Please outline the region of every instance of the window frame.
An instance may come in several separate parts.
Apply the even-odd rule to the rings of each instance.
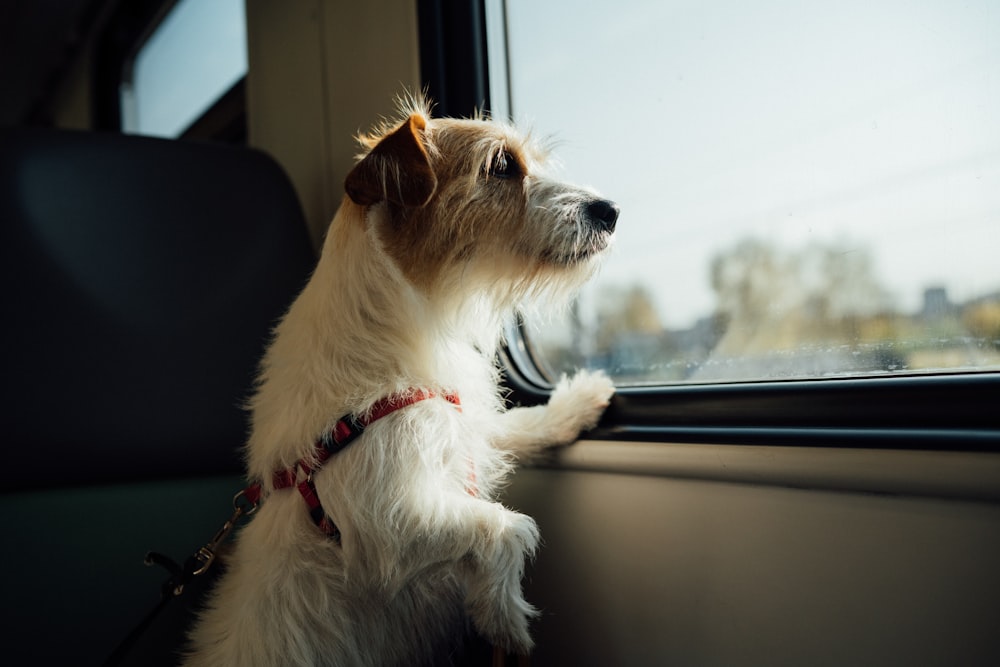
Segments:
[[[463,2],[450,2],[446,0],[417,0],[421,81],[430,99],[434,101],[436,115],[451,117],[469,117],[480,111],[491,108],[488,66],[486,13],[485,0],[467,0]]]
[[[122,131],[120,86],[130,74],[133,62],[139,51],[179,0],[134,0],[120,4],[109,18],[102,31],[96,48],[93,105],[94,129],[117,132]],[[246,145],[248,141],[246,90],[245,75],[226,91],[179,135],[177,139],[211,140],[236,145]]]
[[[618,387],[611,404],[596,428],[584,436],[588,439],[702,444],[729,444],[1000,452],[1000,417],[996,397],[1000,395],[1000,373],[964,373],[839,379],[797,380]],[[524,339],[519,334],[504,347],[501,357],[511,404],[536,405],[544,403],[552,392],[552,384],[539,384],[532,375],[537,369],[524,370]]]
[[[1000,372],[980,371],[797,380],[766,380],[750,382],[691,383],[620,387],[596,429],[584,436],[589,439],[702,444],[726,444],[1000,452]],[[422,71],[424,83],[433,98],[449,101],[438,109],[444,115],[469,115],[482,108],[490,109],[490,83],[487,60],[486,0],[447,4],[437,0],[421,0],[417,5],[420,12]],[[510,327],[499,357],[510,404],[537,405],[546,402],[554,386],[533,356],[522,322]],[[455,60],[464,65],[442,77],[440,68]]]

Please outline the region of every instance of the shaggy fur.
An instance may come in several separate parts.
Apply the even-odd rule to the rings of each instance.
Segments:
[[[439,660],[464,631],[467,616],[487,640],[518,653],[530,651],[529,619],[537,612],[523,599],[520,583],[525,561],[537,548],[539,536],[535,521],[492,500],[517,460],[571,441],[598,421],[614,390],[603,374],[583,373],[559,383],[547,405],[506,410],[498,389],[497,348],[504,322],[524,301],[544,294],[568,296],[591,272],[612,238],[618,208],[587,190],[550,180],[543,175],[544,152],[508,125],[484,120],[433,119],[420,99],[404,109],[405,118],[360,139],[367,151],[346,180],[347,195],[333,220],[316,271],[279,326],[263,361],[258,390],[252,400],[252,430],[247,449],[248,473],[265,486],[261,508],[238,536],[224,575],[193,633],[188,666],[321,665],[414,665]],[[344,414],[362,414],[381,398],[420,390],[458,393],[461,410],[442,398],[423,400],[374,422],[359,440],[327,462],[314,479],[323,506],[343,533],[340,543],[324,534],[309,520],[303,498],[293,489],[272,489],[271,474],[309,456],[319,435]]]

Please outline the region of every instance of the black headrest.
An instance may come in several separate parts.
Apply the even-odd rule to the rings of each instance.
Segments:
[[[2,425],[6,489],[238,470],[247,421],[242,405],[250,393],[257,364],[272,327],[304,284],[315,261],[301,210],[288,179],[271,158],[249,149],[96,133],[23,130],[0,130],[0,238],[3,303],[0,342],[4,391]]]

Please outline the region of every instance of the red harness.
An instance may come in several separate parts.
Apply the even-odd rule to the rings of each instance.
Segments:
[[[343,450],[362,434],[369,425],[391,413],[420,401],[436,397],[436,393],[429,391],[415,391],[410,393],[387,397],[377,402],[362,416],[347,415],[339,419],[314,445],[313,456],[301,459],[294,467],[274,472],[272,478],[272,485],[275,490],[296,487],[306,503],[311,520],[327,535],[339,541],[340,531],[321,505],[313,480],[314,473],[330,458]],[[247,502],[256,506],[262,495],[262,485],[258,482],[248,487],[241,492]],[[461,410],[460,400],[456,394],[447,393],[440,396]],[[304,478],[298,482],[300,469]],[[474,488],[470,486],[469,492],[474,494]],[[474,483],[474,472],[471,479]]]

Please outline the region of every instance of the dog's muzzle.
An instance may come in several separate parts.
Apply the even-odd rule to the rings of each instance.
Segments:
[[[583,225],[570,253],[562,258],[564,263],[571,264],[586,260],[606,250],[609,246],[615,230],[620,210],[617,204],[609,200],[601,199],[593,199],[583,204],[581,217]]]
[[[619,207],[612,201],[601,199],[597,199],[585,204],[585,216],[589,224],[596,230],[606,232],[610,234],[614,232],[620,211]]]
[[[536,209],[555,216],[542,221],[548,226],[553,223],[552,234],[541,254],[542,261],[561,266],[572,266],[591,259],[607,250],[612,242],[620,211],[618,205],[612,201],[592,195],[581,196],[582,193],[571,191],[551,198],[557,203],[551,208],[545,204],[539,204]]]

